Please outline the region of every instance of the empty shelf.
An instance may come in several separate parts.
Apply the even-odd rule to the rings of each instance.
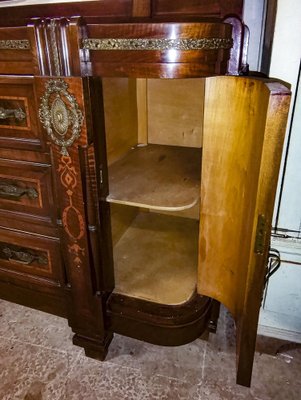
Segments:
[[[109,168],[109,190],[110,194],[107,198],[108,202],[116,203],[159,210],[174,211],[178,211],[187,209],[197,204],[200,196],[201,149],[159,145],[151,145],[136,147],[128,153],[125,157],[111,165]]]
[[[142,212],[138,214],[134,221],[114,247],[115,292],[125,295],[142,299],[153,302],[172,305],[181,304],[190,299],[196,289],[198,250],[198,222],[190,219]]]

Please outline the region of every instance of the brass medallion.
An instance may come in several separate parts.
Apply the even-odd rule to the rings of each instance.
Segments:
[[[53,142],[61,148],[60,150],[62,155],[68,156],[67,148],[69,147],[80,137],[81,129],[83,122],[83,116],[76,99],[68,90],[68,85],[63,79],[55,79],[47,81],[46,86],[46,90],[44,95],[41,99],[41,103],[39,111],[39,118],[48,135]]]
[[[60,97],[57,97],[53,102],[51,106],[51,118],[53,125],[54,128],[57,133],[62,136],[65,136],[68,130],[69,125],[69,121],[68,110],[65,103],[64,102]]]

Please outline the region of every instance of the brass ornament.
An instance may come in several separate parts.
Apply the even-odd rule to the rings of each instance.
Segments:
[[[110,50],[140,50],[149,51],[153,50],[157,51],[174,50],[209,50],[230,49],[233,45],[233,40],[228,38],[215,38],[183,39],[166,39],[144,38],[123,39],[121,38],[103,38],[99,39],[87,38],[82,40],[82,49],[91,50],[103,50],[101,51]]]
[[[39,110],[39,118],[48,135],[53,142],[61,148],[61,154],[67,156],[69,155],[67,149],[69,147],[80,137],[82,124],[83,124],[83,116],[76,99],[73,95],[68,92],[68,85],[63,79],[54,79],[48,81],[45,86],[46,90],[44,95],[41,99],[41,102]],[[69,130],[71,135],[67,137]]]
[[[12,109],[6,109],[2,107],[0,107],[0,120],[4,120],[6,119],[13,118],[20,122],[26,119],[26,114],[23,110],[22,108]]]
[[[20,249],[10,247],[8,245],[2,249],[2,252],[5,257],[7,257],[8,261],[13,262],[14,262],[26,265],[30,265],[34,262],[36,262],[41,265],[47,265],[48,263],[48,259],[44,256],[37,254],[35,254],[29,250],[25,248],[18,248]]]
[[[59,135],[64,136],[66,135],[69,125],[68,109],[67,108],[63,100],[59,97],[57,97],[53,102],[51,108],[51,117],[54,129]]]
[[[50,45],[53,60],[54,64],[55,75],[59,76],[62,75],[61,72],[61,70],[59,58],[59,54],[56,36],[56,23],[54,19],[52,20],[51,20],[49,28],[50,28]]]
[[[23,188],[16,185],[7,183],[8,182],[2,181],[0,179],[0,198],[6,198],[14,200],[19,200],[24,196],[26,195],[29,199],[36,199],[39,197],[38,193],[35,188],[31,187],[27,188]]]
[[[0,40],[0,50],[28,50],[31,48],[29,40],[23,39],[25,40]]]

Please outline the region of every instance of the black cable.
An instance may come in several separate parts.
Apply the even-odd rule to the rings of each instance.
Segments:
[[[270,247],[269,254],[269,258],[266,276],[265,277],[265,287],[272,275],[274,275],[279,269],[281,265],[281,262],[280,253],[277,249],[271,248]]]

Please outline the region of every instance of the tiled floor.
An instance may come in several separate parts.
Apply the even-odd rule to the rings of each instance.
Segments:
[[[256,353],[253,376],[252,388],[249,389],[235,385],[235,366],[233,324],[229,315],[223,309],[217,334],[211,335],[208,342],[199,339],[190,344],[175,348],[159,347],[116,335],[112,343],[106,362],[100,362],[84,357],[83,350],[70,344],[72,335],[66,320],[0,300],[0,400],[74,400],[95,400],[99,399],[108,400],[204,400],[239,399],[252,400],[301,400],[301,348],[295,345],[280,347],[276,341],[260,339],[258,347],[270,352],[278,350],[278,355],[271,355]]]

